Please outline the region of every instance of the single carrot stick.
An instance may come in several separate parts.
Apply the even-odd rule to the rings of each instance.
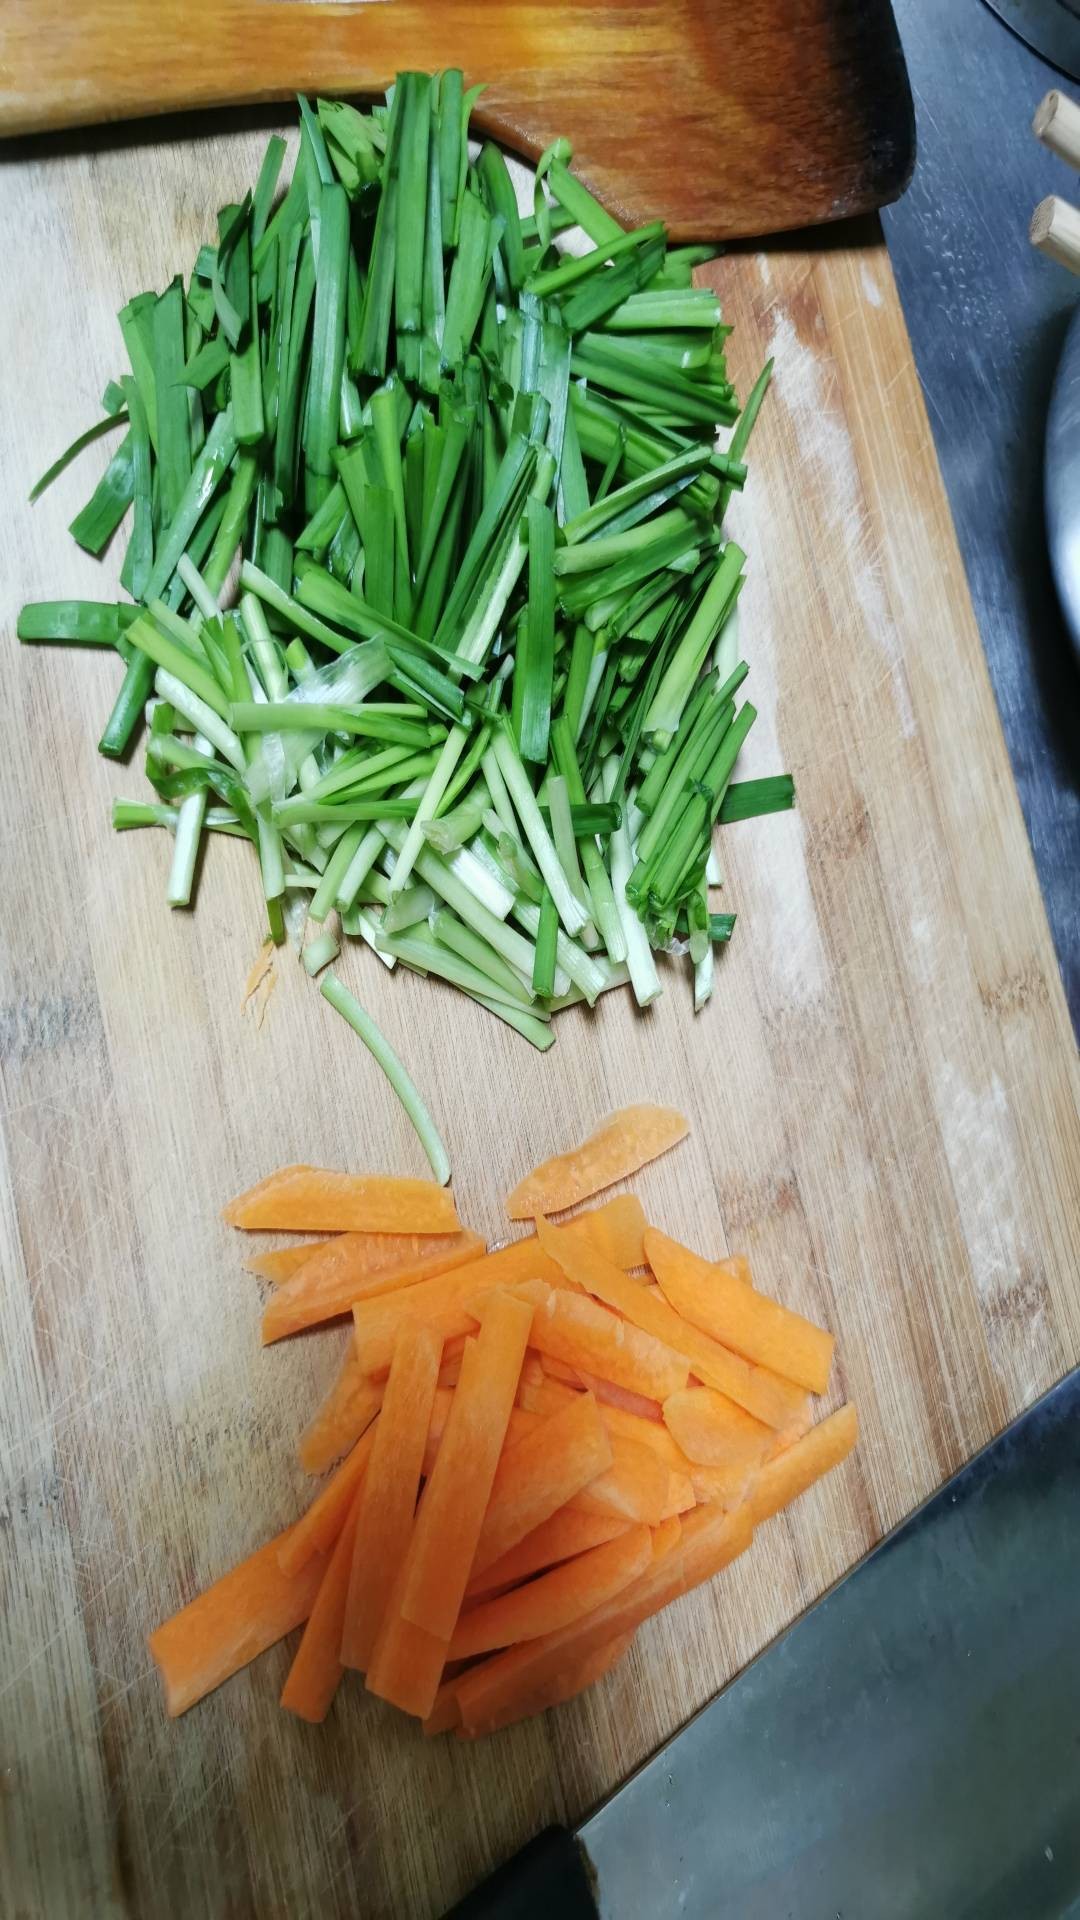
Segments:
[[[777,1443],[775,1432],[746,1412],[725,1396],[707,1387],[686,1388],[668,1398],[663,1407],[665,1425],[685,1455],[693,1462],[713,1466],[760,1465]]]
[[[614,1515],[582,1513],[566,1505],[541,1523],[487,1568],[473,1574],[467,1589],[467,1598],[475,1598],[516,1584],[534,1574],[624,1534],[634,1524]]]
[[[354,1498],[326,1569],[280,1698],[280,1706],[315,1725],[324,1720],[333,1701],[344,1670],[340,1656],[342,1629],[362,1488]]]
[[[449,1659],[464,1659],[562,1629],[612,1599],[640,1575],[653,1559],[652,1535],[648,1527],[638,1526],[496,1599],[477,1604],[461,1616],[449,1645]]]
[[[322,1473],[354,1445],[379,1410],[383,1389],[362,1374],[351,1347],[347,1350],[340,1370],[328,1393],[300,1437],[298,1451],[300,1462],[308,1473]]]
[[[612,1445],[594,1399],[581,1393],[556,1407],[535,1429],[505,1447],[495,1472],[470,1574],[481,1573],[555,1513],[613,1463]]]
[[[690,1129],[685,1117],[673,1109],[643,1104],[622,1109],[610,1115],[592,1135],[577,1148],[541,1163],[515,1187],[506,1200],[510,1218],[521,1219],[551,1212],[560,1212],[590,1197],[620,1179],[626,1178],[682,1140]]]
[[[425,1480],[430,1478],[438,1453],[455,1390],[439,1388],[436,1394],[424,1457],[423,1474]],[[506,1447],[514,1444],[541,1424],[541,1418],[515,1406],[511,1411],[505,1442]],[[475,1345],[475,1337],[465,1341],[465,1348]]]
[[[353,1306],[358,1359],[364,1372],[377,1377],[388,1370],[397,1326],[403,1318],[421,1319],[433,1326],[445,1342],[476,1330],[479,1305],[491,1290],[539,1278],[555,1285],[565,1279],[560,1268],[544,1254],[535,1236],[531,1234],[448,1273]],[[607,1237],[618,1201],[610,1201],[577,1217],[566,1230],[574,1237]]]
[[[749,1508],[755,1524],[775,1514],[846,1457],[855,1446],[858,1436],[858,1423],[855,1406],[847,1404],[815,1426],[803,1437],[760,1469],[752,1484],[749,1495]]]
[[[631,1631],[619,1636],[569,1665],[541,1686],[525,1690],[515,1699],[508,1701],[497,1715],[492,1717],[481,1727],[450,1723],[458,1738],[468,1740],[483,1737],[573,1699],[611,1672],[628,1652],[635,1634]]]
[[[538,1236],[547,1253],[573,1278],[595,1298],[685,1358],[698,1375],[756,1417],[775,1427],[793,1428],[805,1416],[806,1398],[788,1381],[750,1368],[747,1361],[729,1352],[687,1320],[659,1289],[638,1285],[604,1259],[593,1246],[585,1243],[572,1244],[561,1237],[562,1231],[541,1220],[538,1224]],[[659,1246],[664,1237],[647,1228],[644,1243],[667,1263],[670,1247],[682,1252],[673,1241]]]
[[[724,1262],[714,1264],[705,1279],[678,1257],[681,1249],[651,1228],[645,1237],[649,1261],[668,1300],[678,1313],[716,1340],[749,1360],[764,1366],[812,1392],[823,1393],[827,1387],[835,1337],[732,1276]]]
[[[460,1727],[460,1712],[453,1680],[444,1680],[438,1690],[432,1710],[423,1722],[423,1731],[426,1737],[433,1737]]]
[[[354,1175],[300,1164],[281,1168],[228,1203],[221,1214],[226,1223],[240,1228],[300,1231],[328,1234],[341,1231],[441,1234],[457,1230],[459,1223],[452,1196],[442,1187],[426,1180],[371,1174]]]
[[[661,1401],[687,1383],[689,1364],[666,1345],[587,1297],[552,1289],[535,1313],[530,1344],[541,1351],[649,1398]]]
[[[625,1592],[572,1626],[542,1638],[517,1645],[468,1670],[454,1681],[464,1726],[480,1732],[498,1721],[498,1714],[532,1687],[540,1687],[574,1661],[584,1658],[619,1635],[635,1630],[645,1619],[713,1575],[749,1546],[754,1531],[746,1509],[728,1515],[715,1508],[700,1508],[686,1517],[678,1545],[653,1563]]]
[[[282,1571],[287,1574],[296,1574],[312,1554],[329,1554],[343,1526],[356,1492],[367,1466],[377,1427],[377,1419],[367,1429],[299,1521],[282,1539],[279,1551]]]
[[[424,1450],[433,1406],[440,1360],[440,1346],[437,1336],[421,1325],[405,1322],[399,1331],[372,1452],[359,1497],[359,1517],[340,1646],[343,1664],[365,1671],[391,1592],[411,1537]]]
[[[473,1262],[483,1253],[484,1244],[479,1236],[466,1230],[448,1234],[405,1235],[342,1234],[277,1289],[264,1310],[261,1334],[263,1345],[350,1312],[356,1300],[380,1297]]]
[[[594,1393],[597,1398],[607,1406],[635,1417],[661,1425],[663,1417],[660,1403],[581,1370],[579,1377],[582,1385]]]
[[[493,1294],[484,1308],[476,1348],[467,1351],[438,1456],[421,1501],[406,1558],[401,1613],[406,1620],[441,1639],[448,1640],[456,1624],[508,1426],[533,1316],[532,1306],[502,1291]]]
[[[446,1663],[447,1641],[431,1634],[404,1618],[400,1608],[408,1566],[402,1562],[372,1652],[366,1676],[366,1689],[404,1711],[426,1721],[433,1711]]]
[[[326,1562],[319,1556],[308,1558],[297,1573],[285,1574],[278,1558],[294,1529],[289,1529],[269,1541],[162,1624],[149,1637],[147,1645],[164,1683],[166,1709],[170,1717],[177,1717],[304,1621],[312,1608],[323,1577]]]
[[[241,1264],[245,1270],[269,1281],[276,1286],[287,1280],[314,1256],[333,1244],[331,1239],[309,1240],[246,1258]]]
[[[669,1470],[651,1449],[621,1436],[609,1436],[612,1449],[612,1465],[588,1484],[570,1503],[580,1512],[612,1514],[630,1521],[652,1526],[660,1523],[667,1513],[671,1496],[671,1476]]]

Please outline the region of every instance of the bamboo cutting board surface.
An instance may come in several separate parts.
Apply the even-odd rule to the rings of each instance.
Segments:
[[[432,1743],[353,1685],[320,1731],[278,1713],[289,1649],[279,1648],[177,1724],[167,1723],[144,1645],[149,1627],[298,1512],[309,1490],[292,1454],[297,1433],[337,1366],[344,1334],[258,1349],[259,1292],[217,1210],[226,1196],[287,1159],[422,1172],[419,1149],[372,1063],[287,954],[261,1028],[239,1006],[261,925],[254,864],[243,845],[214,842],[192,916],[164,907],[164,837],[110,832],[110,798],[142,793],[142,775],[99,760],[94,745],[117,672],[109,657],[17,647],[14,615],[23,597],[109,592],[117,559],[100,572],[63,532],[91,483],[85,461],[31,511],[21,503],[45,459],[85,423],[119,358],[115,308],[192,258],[206,214],[251,179],[261,141],[210,134],[198,141],[43,154],[4,169],[1,428],[6,508],[0,527],[5,697],[0,705],[2,805],[0,1449],[0,1910],[9,1915],[433,1915],[543,1823],[586,1811],[866,1549],[1080,1356],[1080,1139],[1077,1062],[1041,904],[887,259],[875,227],[828,247],[735,255],[717,266],[740,387],[773,351],[777,378],[755,436],[751,482],[733,525],[751,558],[741,626],[760,718],[747,751],[748,772],[795,771],[800,811],[724,831],[725,903],[740,914],[712,1007],[695,1021],[679,981],[646,1018],[612,995],[593,1018],[566,1014],[547,1058],[436,985],[388,976],[365,950],[342,969],[413,1069],[447,1135],[463,1217],[497,1236],[500,1193],[538,1157],[576,1137],[610,1106],[645,1097],[685,1106],[693,1136],[637,1183],[653,1218],[703,1249],[746,1248],[760,1285],[837,1331],[836,1394],[858,1401],[864,1433],[857,1454],[716,1583],[642,1630],[624,1667],[581,1702],[487,1744]]]

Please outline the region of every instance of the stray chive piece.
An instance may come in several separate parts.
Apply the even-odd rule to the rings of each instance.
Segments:
[[[284,140],[272,136],[251,189],[211,214],[189,276],[132,296],[118,317],[127,364],[103,377],[102,418],[52,463],[33,496],[116,427],[72,536],[98,557],[124,526],[119,599],[42,599],[21,609],[17,633],[24,642],[106,648],[119,657],[101,752],[121,759],[144,728],[148,799],[116,803],[115,827],[155,826],[166,900],[187,908],[212,834],[245,838],[254,850],[271,937],[292,936],[308,972],[323,972],[348,938],[362,941],[383,966],[443,980],[539,1050],[551,1045],[555,1014],[626,984],[643,1008],[662,990],[656,954],[687,960],[696,1009],[717,995],[735,911],[712,911],[724,831],[795,804],[790,775],[736,779],[755,708],[744,698],[739,607],[749,563],[724,518],[747,481],[749,444],[773,373],[768,362],[741,403],[728,367],[722,287],[707,247],[670,247],[658,221],[627,232],[574,175],[568,142],[552,142],[520,199],[499,147],[469,138],[476,96],[458,72],[408,72],[375,108],[300,99],[299,145],[290,177]],[[440,1169],[446,1157],[401,1065],[332,974],[322,989],[364,1036],[402,1093]]]
[[[321,993],[359,1036],[385,1074],[417,1133],[437,1182],[444,1186],[450,1179],[450,1164],[448,1154],[432,1119],[403,1063],[371,1017],[332,971],[320,983]]]

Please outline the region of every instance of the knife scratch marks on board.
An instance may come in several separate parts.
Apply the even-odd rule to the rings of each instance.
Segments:
[[[831,404],[823,369],[814,347],[801,340],[789,311],[774,311],[769,351],[775,362],[773,384],[779,401],[789,415],[794,441],[812,484],[818,489],[830,536],[840,541],[866,634],[881,650],[904,738],[911,738],[917,731],[897,628],[882,579],[881,560],[868,516],[846,422]],[[832,564],[828,551],[820,556],[822,567]]]

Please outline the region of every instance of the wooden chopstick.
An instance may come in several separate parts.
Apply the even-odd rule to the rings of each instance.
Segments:
[[[1032,247],[1080,276],[1080,211],[1059,196],[1050,195],[1038,204],[1032,216],[1029,233]],[[1039,104],[1032,121],[1032,129],[1040,143],[1080,172],[1080,105],[1058,89],[1048,92]]]

